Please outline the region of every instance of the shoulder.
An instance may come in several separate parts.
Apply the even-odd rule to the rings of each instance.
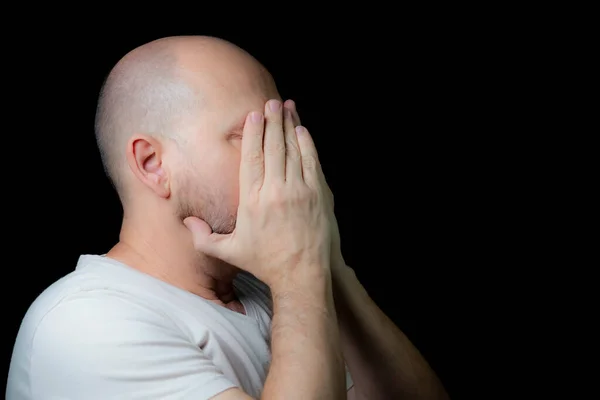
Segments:
[[[29,390],[33,399],[36,393],[67,398],[87,398],[92,392],[100,398],[124,396],[128,398],[169,398],[197,392],[198,398],[206,398],[234,386],[202,351],[157,304],[96,277],[89,275],[82,279],[73,277],[50,288],[35,301],[24,320],[14,349],[9,376],[9,388],[12,392]]]
[[[22,323],[15,346],[13,357],[15,363],[19,357],[33,361],[39,366],[47,362],[49,367],[59,357],[83,362],[103,355],[112,348],[118,347],[130,340],[138,341],[167,335],[172,338],[176,335],[181,335],[167,315],[144,299],[100,281],[93,282],[75,279],[52,286],[39,296],[29,309]]]
[[[135,315],[139,318],[157,320],[167,319],[166,313],[161,313],[160,308],[153,304],[152,297],[141,295],[134,287],[112,271],[109,264],[105,265],[101,262],[92,262],[84,268],[80,268],[81,260],[78,269],[55,282],[40,294],[30,306],[22,322],[19,335],[40,337],[46,330],[51,329],[53,325],[58,324],[65,330],[71,326],[75,329],[82,329],[84,321],[90,327],[110,322],[117,324],[121,321],[127,320],[128,316]]]

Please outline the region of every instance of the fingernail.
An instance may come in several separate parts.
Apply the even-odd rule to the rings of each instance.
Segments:
[[[283,109],[285,110],[284,112],[285,118],[292,118],[292,114],[290,110],[287,108]]]
[[[256,112],[252,112],[250,116],[250,118],[253,123],[257,123],[261,122],[263,115],[262,117],[262,113]]]
[[[275,112],[280,110],[281,104],[278,100],[273,100],[269,101],[269,107],[271,111]]]
[[[296,133],[298,134],[302,134],[306,132],[306,129],[302,126],[297,126],[295,129]]]

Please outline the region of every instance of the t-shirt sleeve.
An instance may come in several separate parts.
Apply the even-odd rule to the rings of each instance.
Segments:
[[[225,390],[235,386],[191,340],[165,315],[127,297],[91,291],[64,300],[52,309],[41,321],[37,328],[31,344],[30,370],[32,398],[57,399],[143,399],[147,400],[190,399],[197,400],[208,399]]]
[[[345,365],[346,381],[346,390],[350,390],[354,385],[354,383],[348,367],[349,366]]]

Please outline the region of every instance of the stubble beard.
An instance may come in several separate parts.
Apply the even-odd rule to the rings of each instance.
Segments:
[[[191,184],[188,178],[187,183],[184,187],[185,191],[184,195],[180,197],[180,201],[178,207],[178,218],[183,221],[186,218],[192,216],[199,218],[206,222],[212,229],[213,233],[224,234],[229,234],[234,231],[236,223],[236,213],[228,209],[228,203],[225,196],[217,191],[204,188],[200,188],[196,185]]]

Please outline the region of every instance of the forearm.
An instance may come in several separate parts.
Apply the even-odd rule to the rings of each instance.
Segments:
[[[358,280],[353,270],[345,266],[341,268],[336,268],[333,277],[333,289],[340,329],[344,357],[352,376],[357,394],[360,399],[447,399],[448,397],[438,378],[418,351],[401,331],[379,308],[373,301]]]
[[[344,366],[339,337],[339,332],[333,299],[330,277],[315,280],[301,279],[272,288],[273,312],[271,345],[272,359],[269,373],[264,386],[263,399],[346,399]]]

